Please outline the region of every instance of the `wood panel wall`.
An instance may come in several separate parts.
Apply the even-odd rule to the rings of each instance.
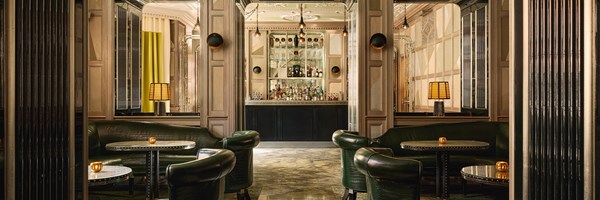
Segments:
[[[349,43],[355,42],[356,46],[348,47],[355,53],[350,53],[353,61],[349,62],[349,90],[359,90],[356,93],[349,91],[349,94],[354,97],[349,97],[349,128],[358,130],[360,134],[370,137],[376,137],[382,134],[389,128],[393,126],[393,52],[393,2],[384,0],[359,0],[355,3],[349,3],[351,11],[351,17],[355,19],[356,26],[351,26]],[[372,35],[377,33],[381,33],[385,35],[387,39],[386,47],[382,49],[377,49],[370,47],[369,41]]]
[[[225,40],[223,47],[220,49],[211,49],[206,45],[202,46],[202,58],[200,69],[200,78],[199,83],[202,91],[200,91],[202,123],[212,132],[219,135],[228,136],[239,127],[236,120],[239,113],[237,106],[239,100],[238,96],[241,91],[237,82],[241,77],[240,69],[244,66],[239,66],[237,55],[243,55],[242,41],[240,41],[238,34],[243,33],[243,29],[237,25],[243,22],[243,17],[235,5],[235,1],[204,1],[202,7],[203,13],[202,20],[205,25],[202,30],[204,36],[214,33],[219,33]]]
[[[114,37],[114,1],[92,0],[89,7],[90,37],[88,41],[89,57],[88,73],[90,78],[88,107],[90,119],[97,120],[101,119],[116,120],[157,121],[173,124],[199,125],[207,128],[217,134],[227,136],[241,126],[237,124],[241,111],[238,107],[241,86],[239,82],[241,78],[240,74],[243,69],[241,65],[241,59],[234,55],[243,55],[243,42],[239,35],[244,30],[238,23],[243,22],[243,17],[235,5],[235,1],[213,1],[205,0],[201,1],[201,46],[197,78],[200,117],[174,117],[114,116]],[[226,41],[221,49],[211,49],[206,44],[206,37],[211,33],[219,33]]]

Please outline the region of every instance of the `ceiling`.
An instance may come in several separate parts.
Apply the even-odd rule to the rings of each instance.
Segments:
[[[142,12],[145,14],[154,14],[159,15],[170,16],[181,19],[183,23],[189,26],[193,26],[195,24],[197,15],[198,7],[198,3],[194,2],[162,2],[160,3],[149,3],[144,6]]]
[[[306,22],[339,22],[344,21],[344,4],[340,3],[302,3],[304,4],[296,3],[251,3],[246,8],[246,21],[256,21],[256,9],[258,4],[258,14],[260,22],[299,22],[300,18],[300,5],[303,5],[303,17]]]
[[[259,4],[258,13],[260,22],[299,22],[300,18],[300,3],[251,3],[246,8],[246,22],[255,22],[256,18],[256,5]],[[198,4],[193,1],[166,1],[155,1],[155,3],[149,3],[144,6],[143,13],[150,13],[175,16],[180,18],[187,24],[191,26],[194,24],[197,14]],[[344,19],[344,3],[302,3],[303,7],[303,17],[306,22],[342,22]],[[406,4],[402,3],[394,3],[394,27],[398,27],[402,24],[404,16],[404,6],[407,6],[408,17],[410,22],[412,16],[420,15],[420,11],[435,4],[416,3],[418,4],[410,3]]]

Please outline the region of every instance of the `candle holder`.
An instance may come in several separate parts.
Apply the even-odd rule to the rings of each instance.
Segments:
[[[495,177],[498,179],[509,179],[509,173],[505,172],[496,172]]]
[[[92,162],[90,165],[91,170],[96,173],[101,171],[103,167],[103,163],[101,162]]]
[[[156,137],[149,137],[148,140],[149,144],[155,144],[157,140]]]
[[[496,170],[500,172],[504,172],[508,171],[509,167],[509,166],[508,162],[504,161],[500,161],[496,162]]]
[[[447,140],[447,138],[443,136],[441,137],[439,137],[438,140],[439,144],[446,144]]]

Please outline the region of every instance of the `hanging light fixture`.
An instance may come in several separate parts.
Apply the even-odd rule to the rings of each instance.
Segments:
[[[256,12],[255,10],[256,14],[256,28],[254,36],[256,37],[260,37],[261,35],[260,30],[259,32],[258,22],[258,18],[259,10],[258,12],[259,5],[257,2]]]
[[[344,3],[344,27],[342,33],[342,34],[345,38],[348,34],[347,27],[346,16],[347,8],[346,10],[346,6]]]
[[[301,29],[305,28],[306,24],[304,23],[303,16],[303,4],[300,4],[300,15],[301,15],[299,24],[299,28]]]
[[[197,4],[198,4],[197,11],[197,20],[192,30],[192,33],[195,34],[199,34],[200,28],[201,28],[200,25],[200,19],[199,21],[200,13],[200,1],[198,1]]]
[[[302,28],[301,30],[300,28],[299,37],[304,38],[305,37],[305,33]]]
[[[406,14],[407,16],[407,4],[405,4],[404,8],[405,6],[404,12],[405,10],[404,15],[405,13],[404,20],[404,21],[402,25],[403,29],[405,29],[405,30],[409,28],[409,23],[408,25]]]

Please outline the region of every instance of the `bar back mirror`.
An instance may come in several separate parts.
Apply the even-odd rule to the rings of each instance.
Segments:
[[[477,8],[469,9],[468,13],[455,4],[403,3],[394,3],[394,24],[395,28],[394,41],[395,48],[394,65],[395,78],[394,87],[394,110],[397,115],[431,115],[434,111],[434,107],[441,106],[442,114],[446,113],[450,115],[488,115],[488,58],[487,6],[479,4]]]
[[[161,109],[160,115],[198,115],[199,106],[197,97],[198,91],[197,81],[200,40],[200,27],[197,23],[199,3],[194,1],[166,3],[149,3],[144,5],[142,10],[139,6],[127,3],[116,3],[115,10],[116,15],[115,22],[115,115],[153,115],[157,109]]]

